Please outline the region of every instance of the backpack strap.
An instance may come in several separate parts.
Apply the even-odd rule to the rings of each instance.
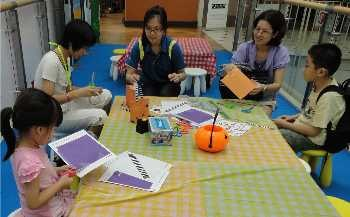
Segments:
[[[338,86],[334,85],[330,85],[326,87],[319,93],[319,94],[317,98],[316,103],[318,102],[322,95],[323,95],[328,92],[338,92],[336,93],[342,94],[342,92],[340,88]]]
[[[172,52],[172,50],[175,44],[176,44],[176,40],[171,40],[168,48],[168,52],[170,60],[171,60]]]
[[[348,79],[347,79],[340,84],[340,87],[342,91],[343,95],[346,99],[349,99],[350,95],[350,78]]]
[[[144,50],[141,37],[138,39],[139,54],[140,56],[140,61],[142,61],[144,57]]]
[[[144,57],[144,50],[141,37],[138,40],[138,44],[140,55],[140,61],[142,61]],[[172,50],[175,44],[176,44],[176,40],[171,40],[168,47],[168,53],[170,60],[172,55]]]
[[[342,94],[341,91],[340,87],[335,85],[330,85],[326,87],[319,93],[319,94],[316,100],[316,104],[323,95],[328,92],[336,92],[340,94]],[[332,126],[332,122],[329,122],[327,125],[327,130],[331,130]]]

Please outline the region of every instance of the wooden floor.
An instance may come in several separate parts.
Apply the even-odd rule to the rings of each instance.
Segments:
[[[123,14],[119,14],[113,13],[115,14],[106,14],[101,18],[100,23],[100,41],[103,43],[124,44],[128,44],[133,37],[142,35],[142,28],[126,27],[122,24]],[[168,28],[167,35],[174,37],[199,37],[207,39],[210,44],[214,50],[224,49],[223,47],[210,38],[199,28]]]

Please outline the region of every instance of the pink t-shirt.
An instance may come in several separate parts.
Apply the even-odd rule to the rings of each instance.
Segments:
[[[24,196],[24,183],[30,182],[37,177],[41,178],[40,179],[40,189],[41,191],[47,188],[59,180],[59,177],[56,172],[54,168],[50,162],[45,151],[41,148],[18,147],[15,151],[12,157],[11,161],[14,175],[19,193],[21,208],[22,215],[26,217],[60,217],[68,215],[69,208],[72,203],[74,199],[74,194],[69,190],[64,190],[59,192],[44,205],[37,209],[32,209],[28,208],[27,203]]]

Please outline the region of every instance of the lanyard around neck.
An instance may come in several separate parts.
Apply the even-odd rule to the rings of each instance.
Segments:
[[[52,42],[49,42],[50,45],[56,46],[55,52],[59,58],[60,61],[65,71],[67,84],[67,91],[70,91],[72,87],[71,77],[71,73],[70,68],[68,64],[69,60],[69,56],[66,60],[64,57],[64,55],[60,45],[56,43]]]

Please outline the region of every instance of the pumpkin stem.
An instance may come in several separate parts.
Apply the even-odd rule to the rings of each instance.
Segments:
[[[210,139],[209,148],[212,148],[212,136],[216,120],[218,116],[219,112],[219,110],[221,109],[217,108],[214,118],[213,125],[212,126]]]

